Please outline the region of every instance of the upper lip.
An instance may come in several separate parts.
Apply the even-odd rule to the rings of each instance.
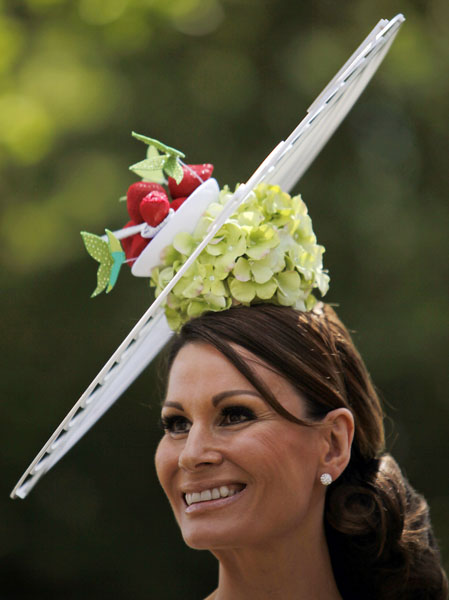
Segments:
[[[181,491],[184,495],[188,493],[200,493],[203,491],[216,488],[220,488],[221,486],[240,485],[246,486],[246,483],[237,480],[233,480],[227,479],[229,480],[200,482],[192,484],[186,484],[181,487]]]

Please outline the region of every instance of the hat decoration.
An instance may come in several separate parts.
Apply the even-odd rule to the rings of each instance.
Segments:
[[[99,419],[156,356],[183,322],[207,310],[223,310],[233,305],[265,302],[293,306],[300,310],[309,310],[315,302],[313,294],[315,290],[324,295],[328,287],[328,277],[322,266],[323,247],[317,244],[306,208],[301,198],[288,194],[329,139],[363,91],[387,53],[404,20],[403,15],[399,14],[391,20],[381,19],[374,28],[310,106],[306,115],[287,138],[279,143],[244,184],[238,185],[233,193],[226,187],[221,191],[212,176],[213,165],[185,165],[183,153],[156,140],[137,134],[132,135],[148,145],[146,159],[130,167],[142,180],[131,185],[126,198],[130,221],[119,231],[106,231],[105,236],[82,233],[88,251],[99,264],[95,294],[113,289],[123,263],[130,264],[133,275],[149,278],[157,297],[75,404],[31,463],[11,493],[11,497],[25,498],[32,488]]]
[[[219,230],[170,292],[165,303],[165,314],[170,327],[176,331],[186,321],[208,310],[217,311],[224,310],[236,305],[266,302],[291,306],[304,311],[312,308],[316,300],[311,291],[316,287],[323,296],[327,292],[329,277],[323,269],[322,261],[323,247],[317,244],[306,206],[300,196],[292,197],[278,187],[260,183]],[[133,134],[137,138],[149,144],[149,158],[129,168],[146,178],[129,186],[127,194],[127,209],[132,220],[121,230],[113,233],[106,228],[106,239],[87,232],[81,232],[86,249],[93,258],[100,262],[97,275],[97,285],[93,297],[106,289],[106,294],[114,287],[123,262],[133,265],[145,251],[146,256],[152,255],[152,262],[144,270],[155,290],[156,298],[173,278],[205,236],[210,226],[233,194],[226,185],[221,192],[206,195],[206,209],[202,215],[197,211],[204,206],[197,201],[205,196],[206,186],[197,190],[212,175],[213,165],[184,165],[179,158],[185,155],[151,138]],[[165,231],[166,248],[150,244],[171,220],[181,222],[181,230],[171,238]],[[183,215],[188,210],[195,220],[199,219],[192,233],[182,229]],[[177,176],[162,179],[168,162],[168,172]],[[162,156],[153,156],[162,148],[167,152]],[[161,183],[149,181],[155,174]],[[174,213],[188,200],[180,214]],[[160,184],[167,183],[167,191]],[[153,263],[159,264],[151,269]]]
[[[278,187],[261,183],[237,209],[216,234],[168,295],[165,308],[165,313],[169,326],[176,331],[188,320],[206,311],[221,311],[240,304],[247,305],[263,302],[294,307],[299,310],[310,310],[316,301],[311,291],[316,287],[323,297],[327,291],[329,278],[322,266],[323,247],[317,244],[306,206],[299,195],[292,197]],[[209,205],[192,234],[181,232],[176,235],[172,244],[163,251],[163,265],[153,269],[150,283],[156,287],[156,297],[160,294],[166,285],[180,269],[201,241],[213,221],[222,210],[232,192],[226,186],[221,192],[216,202]]]
[[[121,230],[114,232],[107,230],[105,237],[82,231],[81,233],[86,249],[91,256],[100,263],[97,274],[97,286],[92,294],[93,298],[105,290],[108,294],[116,283],[122,264],[126,262],[132,267],[150,241],[167,223],[174,213],[192,193],[201,184],[210,177],[213,171],[213,164],[187,165],[182,162],[183,153],[154,139],[133,132],[132,136],[148,145],[147,155],[145,159],[129,167],[136,175],[142,176],[142,180],[129,186],[126,197],[127,208],[130,219]],[[166,189],[160,184],[166,184]]]

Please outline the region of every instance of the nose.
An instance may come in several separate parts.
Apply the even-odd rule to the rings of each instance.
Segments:
[[[178,461],[179,467],[187,471],[195,472],[204,467],[214,465],[220,465],[223,461],[223,456],[213,435],[207,428],[198,424],[193,424],[188,434],[184,445],[180,453]]]

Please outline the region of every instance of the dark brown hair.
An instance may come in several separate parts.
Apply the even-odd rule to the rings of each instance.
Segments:
[[[355,419],[355,435],[349,464],[341,476],[328,488],[324,515],[327,539],[337,584],[344,600],[447,600],[447,580],[441,567],[438,549],[432,532],[427,503],[408,483],[394,459],[384,451],[383,412],[377,395],[365,366],[348,332],[329,305],[319,303],[313,311],[299,312],[291,308],[264,304],[251,307],[239,307],[218,313],[207,313],[185,324],[174,340],[169,357],[169,367],[181,348],[188,343],[207,343],[219,350],[248,380],[262,395],[271,406],[284,417],[301,425],[314,426],[331,410],[341,407],[350,409]],[[300,421],[287,412],[231,344],[245,348],[290,382],[306,401],[307,421]]]

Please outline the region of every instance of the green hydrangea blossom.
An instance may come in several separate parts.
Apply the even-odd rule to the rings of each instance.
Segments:
[[[316,288],[323,297],[328,290],[329,278],[322,264],[323,247],[317,244],[311,221],[305,204],[299,195],[292,197],[278,187],[260,183],[247,201],[240,206],[171,291],[167,299],[165,309],[168,322],[172,329],[177,330],[188,320],[205,312],[226,310],[232,306],[265,303],[294,307],[302,311],[310,310],[317,301],[312,292]],[[226,186],[221,192],[218,202],[211,204],[199,222],[193,234],[181,233],[176,236],[172,245],[166,248],[163,254],[163,264],[153,270],[150,282],[158,296],[203,238],[210,224],[222,209],[230,192]]]

